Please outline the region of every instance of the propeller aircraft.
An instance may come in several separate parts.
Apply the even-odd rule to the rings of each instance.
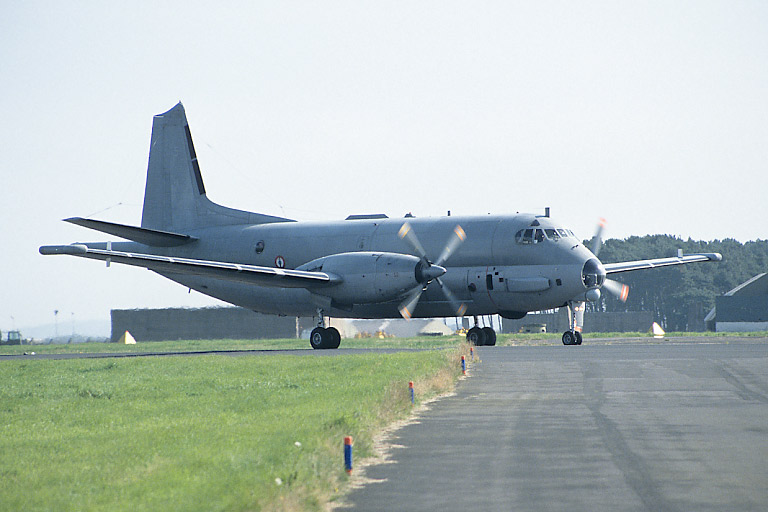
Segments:
[[[568,308],[570,328],[561,336],[564,345],[580,345],[585,303],[599,300],[604,290],[626,301],[628,288],[606,276],[643,269],[723,259],[716,253],[683,255],[647,260],[603,264],[598,258],[602,232],[600,226],[591,250],[583,245],[570,230],[550,219],[548,208],[544,215],[528,214],[392,219],[382,215],[353,215],[339,222],[304,222],[224,207],[208,199],[183,105],[179,103],[168,111],[154,116],[141,224],[134,226],[77,217],[65,221],[127,240],[123,242],[79,243],[39,247],[42,255],[68,255],[147,268],[188,288],[238,306],[269,314],[317,317],[318,324],[309,337],[314,349],[339,348],[339,330],[325,326],[325,317],[378,319],[473,316],[475,323],[466,336],[475,345],[495,345],[497,333],[490,327],[479,328],[477,316],[496,315],[517,320],[529,312],[564,307]]]

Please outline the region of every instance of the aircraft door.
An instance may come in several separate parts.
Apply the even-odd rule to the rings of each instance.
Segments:
[[[484,267],[476,267],[468,269],[467,278],[467,288],[475,308],[482,310],[495,309],[494,305],[491,299],[490,294],[495,286],[493,279],[493,272],[487,272],[491,269]]]

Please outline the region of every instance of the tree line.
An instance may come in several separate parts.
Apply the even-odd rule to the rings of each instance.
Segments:
[[[681,239],[670,235],[649,235],[642,237],[634,236],[623,240],[613,239],[605,240],[599,255],[601,260],[605,263],[676,256],[679,248],[687,254],[719,252],[724,257],[721,262],[703,263],[635,271],[607,276],[628,285],[630,289],[628,301],[623,303],[605,291],[600,301],[587,305],[589,311],[621,312],[630,311],[651,311],[666,330],[675,331],[698,330],[699,326],[691,325],[696,317],[700,321],[715,304],[715,298],[723,294],[756,275],[768,271],[768,241],[760,240],[741,243],[733,239],[718,240],[707,242]],[[591,240],[584,243],[591,248]]]

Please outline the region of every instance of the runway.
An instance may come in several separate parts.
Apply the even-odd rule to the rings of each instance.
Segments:
[[[574,347],[479,347],[481,362],[471,368],[471,376],[460,384],[456,395],[439,401],[421,415],[418,422],[396,432],[391,463],[366,468],[365,477],[380,480],[353,491],[345,500],[352,510],[369,511],[545,511],[747,511],[768,510],[768,339],[703,339],[671,342],[599,343]]]

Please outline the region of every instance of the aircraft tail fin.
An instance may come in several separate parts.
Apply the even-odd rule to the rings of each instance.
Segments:
[[[183,105],[179,103],[165,113],[154,116],[141,226],[146,229],[174,232],[183,232],[193,229],[209,227],[243,224],[256,224],[291,221],[287,219],[224,207],[211,201],[207,197],[195,150]]]

